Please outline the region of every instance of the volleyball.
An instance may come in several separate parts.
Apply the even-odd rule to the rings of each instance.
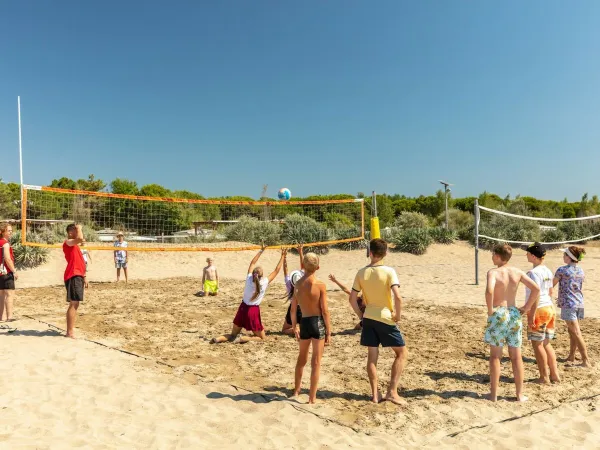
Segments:
[[[291,196],[291,191],[287,188],[281,188],[278,192],[278,198],[281,200],[290,200]]]

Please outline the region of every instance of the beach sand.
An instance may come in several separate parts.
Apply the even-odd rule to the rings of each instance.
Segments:
[[[0,363],[11,368],[7,382],[11,388],[0,393],[1,410],[0,442],[42,448],[191,448],[242,445],[251,448],[429,447],[468,448],[591,448],[599,446],[598,370],[567,369],[559,363],[563,383],[545,388],[530,382],[538,375],[530,346],[524,341],[527,404],[515,404],[510,361],[505,357],[498,405],[482,400],[488,388],[487,346],[481,341],[485,324],[484,273],[491,265],[490,252],[481,252],[480,286],[474,286],[473,249],[465,244],[434,246],[423,257],[393,253],[386,260],[400,275],[405,306],[401,326],[409,348],[409,361],[401,381],[401,393],[408,402],[402,409],[388,403],[370,404],[365,370],[366,352],[358,345],[359,335],[351,330],[356,322],[341,291],[329,291],[334,335],[324,357],[317,406],[308,406],[306,392],[296,402],[285,399],[292,389],[297,343],[279,332],[287,308],[281,274],[261,306],[263,321],[270,332],[266,343],[209,345],[209,338],[228,331],[240,300],[244,277],[252,252],[214,254],[223,281],[219,297],[196,298],[205,254],[153,253],[130,255],[131,283],[113,283],[112,254],[95,251],[89,276],[91,284],[75,331],[83,338],[73,341],[60,337],[53,325],[64,329],[64,288],[59,285],[64,267],[61,252],[53,252],[49,264],[21,275],[16,308],[18,331],[0,334]],[[591,357],[598,359],[600,344],[597,298],[600,249],[591,248],[583,264],[586,274],[586,320],[581,324]],[[321,279],[331,272],[350,286],[355,270],[366,263],[365,253],[333,251],[321,258]],[[569,347],[565,325],[560,320],[555,347],[561,359]],[[389,352],[382,351],[379,364],[381,382],[387,382],[391,360]],[[261,262],[267,273],[277,262],[277,253],[269,250]],[[552,252],[546,260],[551,270],[559,266],[561,252]],[[515,251],[514,264],[527,269],[523,251]],[[135,357],[84,339],[140,355]],[[289,255],[291,270],[297,266],[297,256]],[[305,370],[306,389],[310,369]]]

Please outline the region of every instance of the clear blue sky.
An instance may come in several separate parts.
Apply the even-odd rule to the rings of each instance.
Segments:
[[[24,0],[0,4],[0,176],[6,181],[18,181],[16,97],[21,95],[25,183],[46,184],[60,176],[80,178],[92,173],[107,181],[120,177],[208,195],[258,195],[266,182],[273,197],[278,187],[288,186],[295,195],[377,191],[413,195],[434,193],[441,178],[455,182],[455,196],[474,195],[484,190],[552,199],[578,199],[585,192],[600,194],[600,1],[593,0],[572,2],[543,0],[490,2],[454,1],[347,0],[101,1],[62,0],[58,2]]]

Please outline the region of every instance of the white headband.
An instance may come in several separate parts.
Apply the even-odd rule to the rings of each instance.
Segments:
[[[571,249],[567,248],[563,250],[573,261],[578,261],[580,260],[576,257],[574,255],[570,250]]]

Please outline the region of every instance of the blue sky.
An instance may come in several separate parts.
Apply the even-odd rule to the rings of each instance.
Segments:
[[[84,2],[73,0],[50,2],[25,0],[0,4],[0,146],[3,156],[0,175],[5,181],[18,181],[16,97],[21,95],[25,183],[46,184],[60,176],[80,178],[92,173],[105,180],[120,177],[198,192],[204,195],[259,195],[263,184],[269,183],[271,195],[285,185],[298,195],[369,191],[414,195],[434,193],[441,178],[453,181],[455,196],[474,195],[482,191],[554,199],[578,199],[584,192],[599,193],[600,131],[600,2],[592,0],[572,2],[545,0],[490,2],[446,1],[269,0]]]

